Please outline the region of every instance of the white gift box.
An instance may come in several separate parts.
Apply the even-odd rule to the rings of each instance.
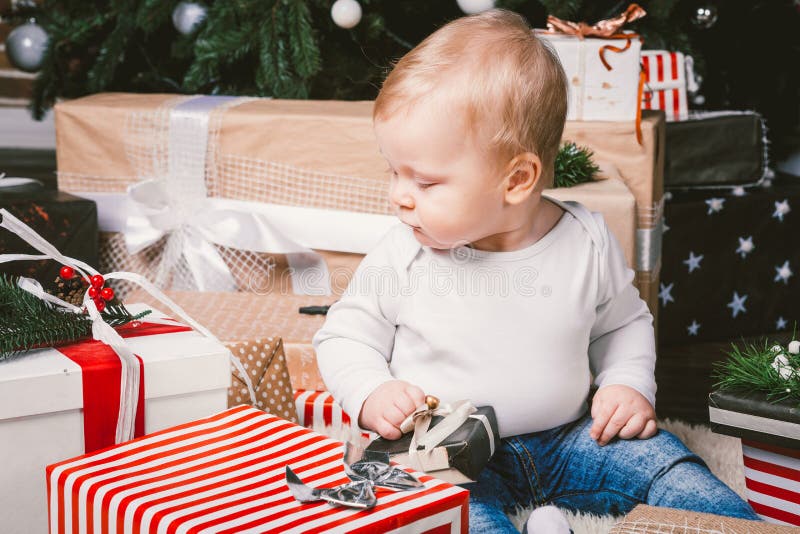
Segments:
[[[558,55],[567,76],[569,95],[567,120],[602,121],[632,121],[636,119],[639,102],[638,96],[641,42],[637,36],[632,35],[630,39],[621,39],[579,38],[571,35],[559,34],[537,30],[536,35],[550,44]],[[608,47],[625,48],[623,52],[616,52]],[[601,59],[601,52],[609,67],[610,71]]]
[[[667,121],[687,120],[688,116],[687,89],[687,74],[684,55],[679,52],[649,50],[641,52],[642,66],[646,79],[642,100],[642,109],[656,109],[665,111]]]
[[[0,475],[0,531],[4,534],[34,534],[47,532],[46,465],[84,454],[83,380],[81,367],[56,348],[37,349],[0,363],[0,455],[4,460]],[[145,406],[145,434],[220,412],[227,408],[227,390],[230,385],[230,358],[228,349],[220,343],[193,330],[125,338],[127,343],[144,363]],[[141,321],[169,323],[164,315],[154,310]],[[129,305],[128,309],[133,315],[147,308],[142,305]]]

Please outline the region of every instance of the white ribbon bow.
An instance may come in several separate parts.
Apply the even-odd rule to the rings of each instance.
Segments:
[[[490,457],[494,452],[494,438],[490,423],[484,415],[474,413],[478,410],[469,400],[463,400],[450,404],[441,404],[435,408],[431,408],[426,404],[421,405],[413,414],[405,419],[400,427],[401,432],[406,433],[414,429],[408,452],[410,467],[425,472],[430,472],[449,468],[449,460],[445,449],[437,449],[438,445],[459,428],[468,418],[475,418],[482,422],[486,430],[490,445]],[[430,429],[430,424],[434,415],[444,417],[436,426]]]
[[[92,332],[93,338],[106,344],[118,355],[122,364],[119,411],[115,436],[116,443],[133,439],[140,383],[140,370],[138,361],[126,342],[115,329],[105,322],[88,293],[88,288],[82,299],[92,321]],[[82,277],[87,278],[100,273],[84,262],[61,254],[53,245],[5,209],[0,209],[0,226],[10,231],[41,252],[43,255],[19,254],[0,254],[0,263],[22,260],[52,259],[72,268]],[[103,275],[104,280],[118,279],[136,283],[165,305],[192,328],[209,338],[217,340],[213,334],[189,316],[185,311],[145,278],[135,273],[121,272],[114,272]],[[41,290],[41,286],[32,282],[22,281],[19,286],[40,298],[74,313],[83,313],[82,309],[46,293]],[[246,382],[252,404],[256,405],[255,391],[250,378],[239,360],[231,354],[231,360]]]

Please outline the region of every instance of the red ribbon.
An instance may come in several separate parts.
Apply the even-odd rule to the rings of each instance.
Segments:
[[[84,434],[85,453],[114,445],[119,408],[121,371],[121,363],[119,357],[110,346],[95,340],[87,340],[57,348],[58,350],[81,367],[82,375]],[[142,322],[135,326],[131,324],[116,328],[120,335],[125,338],[189,331],[190,327],[178,324],[170,325]],[[145,434],[144,415],[145,396],[144,383],[144,367],[141,358],[137,355],[140,368],[140,384],[135,422],[135,438]]]

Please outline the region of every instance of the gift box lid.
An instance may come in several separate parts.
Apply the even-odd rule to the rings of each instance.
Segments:
[[[145,364],[145,399],[181,395],[195,392],[229,388],[230,383],[230,358],[228,349],[217,340],[208,338],[196,331],[186,331],[129,337],[125,340]],[[55,348],[45,348],[30,351],[0,362],[0,420],[83,408],[81,367]],[[181,325],[157,310],[138,303],[126,307],[133,315],[148,308],[153,311],[141,321],[145,326],[149,323]]]
[[[715,432],[783,447],[800,448],[800,404],[791,401],[769,402],[763,393],[744,393],[718,390],[709,394],[709,417],[712,428]]]

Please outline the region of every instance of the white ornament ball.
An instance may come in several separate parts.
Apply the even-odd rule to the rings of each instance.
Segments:
[[[477,14],[495,7],[495,0],[457,0],[458,7],[467,14]]]
[[[796,340],[792,341],[788,344],[788,352],[792,354],[800,354],[800,341]]]
[[[781,355],[776,356],[771,366],[785,381],[793,377],[795,373],[795,371],[790,364],[789,360],[785,355],[781,354]]]
[[[17,27],[10,32],[5,43],[6,53],[10,62],[15,68],[27,72],[36,72],[41,68],[45,51],[47,46],[48,36],[45,30],[34,22],[32,21]]]
[[[200,4],[192,2],[180,2],[173,11],[172,16],[172,20],[175,27],[181,34],[187,35],[191,34],[206,17],[207,13],[207,8]]]
[[[783,352],[783,348],[779,345],[773,345],[770,350],[774,353],[779,353]]]
[[[359,3],[355,0],[336,0],[332,6],[331,11],[331,16],[336,25],[342,28],[347,29],[353,28],[360,22],[362,15],[362,9]]]

